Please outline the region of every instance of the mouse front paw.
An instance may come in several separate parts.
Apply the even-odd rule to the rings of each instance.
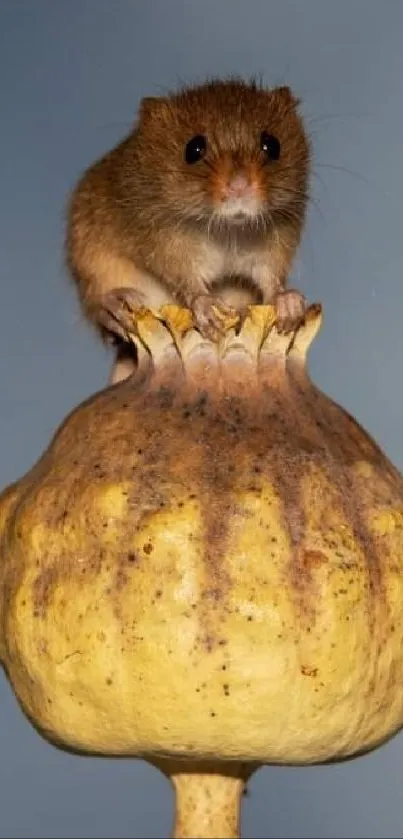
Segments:
[[[307,306],[306,299],[298,290],[288,289],[278,293],[274,300],[274,304],[276,311],[276,326],[278,331],[282,333],[287,333],[292,331],[298,327],[302,320],[305,314]]]
[[[145,306],[145,299],[143,295],[135,289],[128,287],[121,287],[113,290],[102,295],[97,302],[94,313],[97,323],[104,334],[114,343],[118,340],[128,341],[129,337],[129,333],[133,331],[135,320],[136,311]]]
[[[195,326],[203,337],[216,342],[224,333],[227,326],[231,325],[231,321],[235,324],[239,319],[238,313],[234,309],[223,302],[220,298],[213,295],[203,293],[194,297],[191,302],[190,306],[194,318]]]

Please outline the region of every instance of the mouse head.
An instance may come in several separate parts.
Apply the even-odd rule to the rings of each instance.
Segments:
[[[277,218],[296,223],[303,218],[306,204],[309,157],[309,145],[298,110],[298,102],[288,87],[266,89],[253,82],[247,84],[239,80],[219,81],[213,80],[197,87],[186,88],[167,98],[147,98],[142,101],[136,135],[142,177],[150,179],[148,195],[157,210],[170,212],[176,220],[210,227],[264,227],[275,222]]]

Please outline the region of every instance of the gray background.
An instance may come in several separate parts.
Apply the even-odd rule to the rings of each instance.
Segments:
[[[315,149],[311,212],[294,279],[311,300],[321,299],[325,307],[325,326],[311,353],[311,371],[317,383],[353,413],[378,440],[399,468],[403,467],[402,325],[403,315],[402,267],[403,7],[402,2],[226,0],[0,0],[0,227],[1,233],[0,382],[1,486],[22,475],[41,453],[59,422],[76,403],[105,384],[110,359],[80,320],[73,292],[66,282],[61,251],[65,198],[80,170],[122,136],[133,119],[140,95],[212,74],[262,72],[267,83],[289,82],[301,96]],[[22,715],[4,677],[0,683],[0,834],[12,837],[161,837],[169,834],[173,804],[167,782],[144,763],[77,758],[59,752],[41,740]],[[265,768],[256,775],[244,807],[243,836],[316,837],[403,837],[403,741],[401,735],[375,754],[338,767],[300,769]]]

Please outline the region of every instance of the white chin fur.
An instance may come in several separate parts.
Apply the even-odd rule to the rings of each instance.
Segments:
[[[222,203],[217,211],[217,215],[235,221],[242,221],[256,217],[261,210],[261,204],[255,199],[234,199]]]

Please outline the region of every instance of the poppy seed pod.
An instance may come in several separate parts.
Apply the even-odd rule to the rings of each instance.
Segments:
[[[403,481],[398,472],[355,420],[313,385],[307,371],[307,351],[321,323],[321,307],[310,307],[301,326],[291,336],[278,333],[272,307],[251,307],[238,333],[231,322],[220,343],[207,342],[193,327],[190,312],[175,306],[139,314],[133,339],[138,349],[138,370],[129,379],[95,394],[69,415],[36,465],[0,496],[0,658],[23,710],[44,737],[60,747],[90,754],[139,757],[150,761],[171,778],[177,794],[175,837],[238,837],[239,811],[244,780],[263,764],[306,764],[343,759],[374,748],[398,731],[403,721]]]

